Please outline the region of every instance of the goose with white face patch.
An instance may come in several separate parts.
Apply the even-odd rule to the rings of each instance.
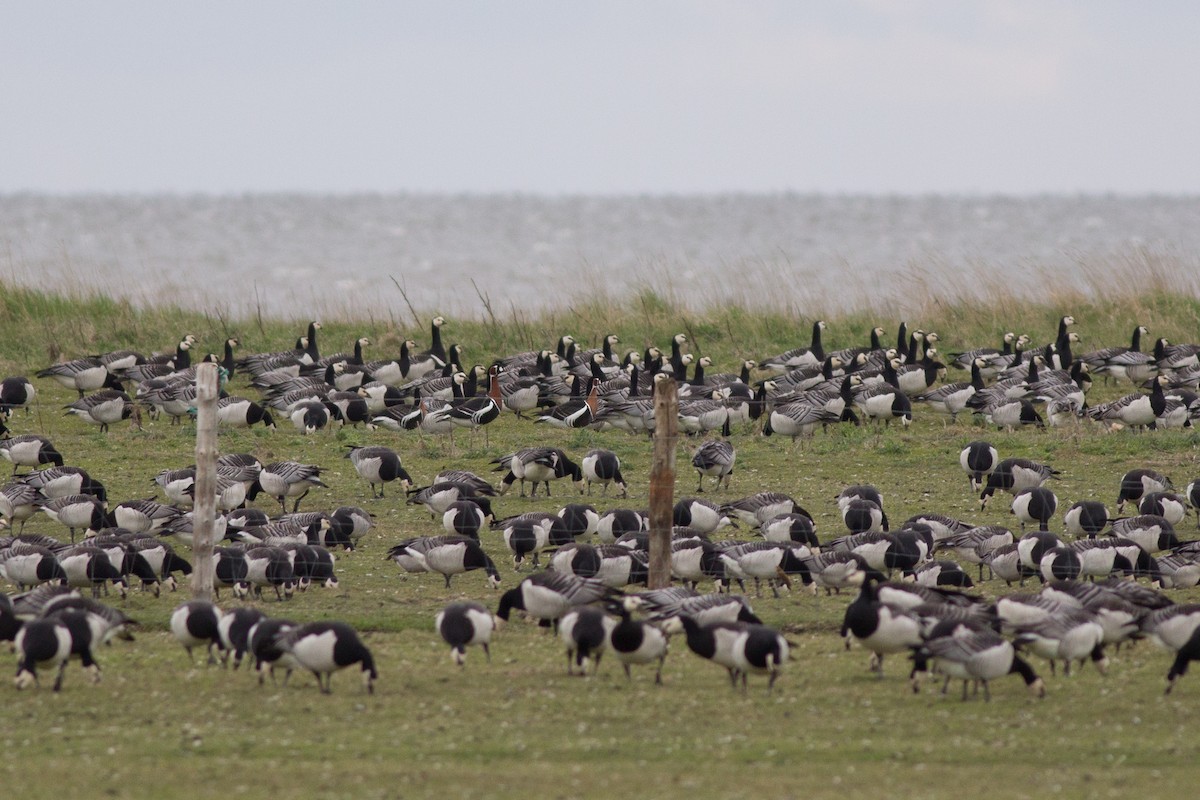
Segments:
[[[292,656],[300,667],[313,673],[323,694],[331,694],[331,679],[334,672],[356,665],[360,666],[364,687],[369,694],[374,692],[374,683],[379,677],[372,654],[352,628],[344,622],[313,622],[280,632],[275,639],[275,646]]]
[[[278,500],[282,512],[286,513],[286,498],[296,498],[292,511],[296,512],[301,501],[313,487],[328,488],[320,477],[322,469],[318,466],[292,461],[282,461],[268,464],[263,467],[245,499],[253,501],[260,492]]]
[[[447,605],[435,618],[435,628],[451,649],[451,659],[460,667],[465,665],[466,657],[466,647],[474,645],[479,645],[490,663],[490,642],[495,623],[495,619],[483,605],[475,602],[458,602]]]
[[[42,619],[27,622],[15,636],[14,647],[18,657],[18,670],[14,685],[20,690],[37,684],[37,667],[42,664],[57,668],[54,691],[61,691],[65,671],[74,643],[71,631],[63,621],[56,619]]]
[[[266,615],[260,610],[250,607],[239,607],[221,617],[218,621],[218,633],[221,644],[221,666],[227,666],[232,655],[233,669],[237,670],[249,649],[249,635],[252,628],[260,622],[266,619]]]
[[[768,520],[761,526],[760,530],[765,540],[771,542],[794,543],[807,545],[813,553],[819,553],[821,549],[816,533],[815,523],[808,517],[800,514],[783,514]]]
[[[1175,659],[1167,674],[1167,685],[1165,693],[1170,694],[1177,681],[1185,675],[1191,661],[1200,659],[1200,604],[1191,603],[1175,605],[1153,612],[1144,617],[1141,623],[1141,631],[1160,645],[1176,654]]]
[[[359,476],[368,481],[373,497],[383,498],[384,488],[388,482],[399,480],[402,488],[406,489],[411,486],[411,478],[401,464],[400,456],[390,448],[382,446],[348,446],[348,451],[344,457],[350,460]],[[378,496],[375,490],[376,484],[380,485]]]

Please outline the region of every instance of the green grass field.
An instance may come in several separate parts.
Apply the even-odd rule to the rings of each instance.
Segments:
[[[298,620],[343,619],[362,631],[382,674],[374,696],[365,695],[354,673],[335,675],[333,695],[321,696],[312,677],[298,674],[288,687],[259,686],[249,672],[194,666],[165,630],[169,614],[188,594],[133,595],[121,605],[143,625],[135,643],[118,642],[98,653],[105,679],[93,688],[73,663],[61,693],[0,685],[0,744],[6,753],[0,776],[6,797],[229,797],[612,796],[902,796],[1093,797],[1147,791],[1160,796],[1183,795],[1200,777],[1194,718],[1200,699],[1200,677],[1185,677],[1172,696],[1162,696],[1171,656],[1144,642],[1115,654],[1108,675],[1049,676],[1046,699],[1032,699],[1015,677],[995,683],[992,703],[939,696],[933,683],[917,696],[908,688],[906,660],[889,658],[882,680],[868,673],[864,650],[845,651],[837,632],[849,595],[752,598],[757,613],[795,641],[794,660],[772,695],[755,679],[746,694],[730,690],[724,671],[693,656],[681,638],[674,641],[661,688],[647,667],[627,683],[618,665],[607,661],[593,678],[568,678],[560,643],[535,626],[516,620],[494,639],[492,663],[473,650],[464,669],[456,668],[432,628],[435,612],[451,599],[498,600],[478,572],[458,577],[448,592],[437,574],[405,576],[384,555],[402,537],[442,532],[441,526],[392,487],[377,501],[343,456],[347,444],[379,443],[395,447],[418,483],[449,466],[487,474],[490,459],[529,444],[555,444],[577,457],[596,445],[618,452],[632,490],[629,500],[591,497],[597,508],[646,506],[650,443],[621,433],[563,432],[507,417],[492,425],[489,449],[460,432],[454,455],[441,440],[344,428],[305,437],[290,429],[222,432],[221,450],[322,465],[330,488],[310,493],[301,510],[357,504],[374,512],[377,524],[358,551],[338,559],[341,587],[260,603],[265,612]],[[1104,500],[1113,511],[1120,474],[1145,465],[1165,471],[1181,487],[1200,474],[1194,432],[1106,433],[1096,427],[1002,433],[962,421],[953,426],[921,409],[909,430],[836,429],[801,444],[735,431],[738,464],[730,490],[708,495],[719,501],[770,489],[788,492],[815,515],[822,541],[844,532],[833,498],[848,483],[878,485],[894,524],[920,511],[935,511],[980,524],[1010,524],[1005,497],[981,513],[957,462],[964,443],[986,437],[1005,455],[1045,460],[1064,472],[1053,486],[1062,508],[1084,497]],[[228,334],[240,335],[246,352],[289,347],[307,321],[229,320],[172,309],[143,311],[103,298],[67,299],[0,286],[0,375],[31,374],[52,361],[123,346],[165,350],[188,331],[214,351]],[[724,372],[738,360],[806,343],[811,320],[734,308],[699,314],[645,294],[617,309],[584,308],[536,319],[448,321],[445,336],[466,346],[471,363],[530,346],[546,346],[568,331],[590,345],[611,331],[635,349],[681,331]],[[74,394],[40,379],[34,413],[13,416],[11,430],[49,435],[67,459],[104,481],[114,501],[154,495],[153,474],[192,463],[194,428],[146,421],[142,430],[123,423],[106,435],[60,411]],[[1047,341],[1061,312],[1076,314],[1085,347],[1124,343],[1139,321],[1175,341],[1195,341],[1200,304],[1166,293],[1127,303],[1009,308],[1009,315],[946,306],[908,323],[941,332],[944,351],[997,342],[1003,330],[1018,329]],[[322,350],[347,349],[358,335],[372,337],[372,358],[396,352],[404,337],[427,341],[428,331],[406,315],[400,320],[326,323]],[[827,348],[864,343],[871,324],[896,325],[864,316],[829,320]],[[570,498],[565,484],[548,500],[505,496],[494,503],[498,515],[558,508]],[[696,480],[687,440],[679,450],[676,497],[692,494]],[[509,588],[520,579],[497,534],[483,537]],[[25,530],[65,537],[66,530],[35,516]],[[1129,390],[1097,383],[1093,394],[1103,399]],[[978,588],[987,597],[1010,591],[993,580]],[[1197,601],[1200,591],[1175,591],[1179,601]],[[236,377],[231,391],[254,396]],[[1193,518],[1179,532],[1193,539]]]

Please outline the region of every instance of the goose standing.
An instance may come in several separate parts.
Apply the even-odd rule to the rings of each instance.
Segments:
[[[185,603],[176,608],[170,618],[170,627],[173,635],[187,651],[190,660],[195,663],[193,648],[203,645],[208,649],[208,664],[218,663],[213,651],[214,646],[223,651],[220,635],[219,624],[224,613],[210,601],[194,600]]]
[[[562,616],[558,630],[561,641],[566,645],[566,651],[568,675],[574,675],[577,669],[580,676],[587,676],[590,660],[593,672],[598,667],[608,640],[609,632],[616,623],[599,608],[585,606],[581,608],[570,610]]]
[[[364,687],[369,694],[374,692],[374,683],[379,677],[372,654],[349,625],[342,622],[312,622],[280,632],[274,643],[282,651],[291,655],[300,667],[313,673],[323,694],[331,694],[331,679],[334,672],[356,664],[360,665]]]
[[[496,620],[482,604],[475,602],[458,602],[447,605],[435,618],[435,628],[444,640],[451,648],[451,658],[460,667],[465,665],[466,657],[466,648],[471,645],[480,645],[490,663],[490,654],[489,645]]]
[[[14,477],[19,466],[38,467],[49,464],[60,467],[64,464],[63,458],[50,440],[42,436],[31,434],[27,434],[0,440],[0,456],[12,463]]]
[[[608,488],[610,483],[615,484],[621,491],[621,497],[627,497],[627,487],[620,468],[620,461],[617,455],[611,451],[600,449],[595,449],[588,452],[580,463],[587,486],[587,494],[591,495],[591,483],[596,482],[603,486],[602,495],[606,496]]]
[[[373,497],[383,498],[385,484],[398,479],[405,490],[411,486],[411,478],[401,464],[400,456],[392,449],[382,446],[348,446],[348,451],[344,457],[350,460],[359,476],[368,480]],[[379,483],[379,492],[376,496],[375,487]]]
[[[968,444],[960,453],[960,465],[967,474],[973,491],[980,491],[984,482],[996,468],[999,462],[998,452],[995,447],[985,441],[975,441]]]
[[[710,440],[699,447],[693,455],[692,464],[699,474],[699,481],[697,492],[703,492],[703,477],[710,476],[716,479],[715,488],[719,489],[723,481],[728,491],[730,479],[734,469],[736,454],[732,444],[725,440]]]

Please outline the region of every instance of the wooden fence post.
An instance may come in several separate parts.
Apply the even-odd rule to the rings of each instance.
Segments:
[[[676,449],[678,426],[678,401],[676,380],[668,379],[655,384],[655,426],[653,457],[649,480],[649,500],[650,520],[648,588],[653,589],[668,587],[671,582],[671,563]]]
[[[218,453],[217,418],[217,402],[219,394],[217,364],[202,363],[197,366],[196,385],[197,390],[196,445],[196,470],[193,512],[193,556],[192,595],[194,599],[211,600],[213,589],[213,554],[216,496],[216,461]]]

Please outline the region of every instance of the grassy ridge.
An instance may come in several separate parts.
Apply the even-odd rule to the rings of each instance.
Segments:
[[[331,488],[311,494],[301,508],[362,504],[378,521],[361,550],[338,561],[341,589],[309,592],[284,605],[262,602],[265,612],[299,619],[344,618],[364,630],[383,672],[377,695],[367,698],[349,673],[334,677],[334,696],[319,697],[311,677],[297,675],[289,688],[259,687],[244,673],[194,667],[164,631],[169,612],[184,596],[131,595],[124,607],[147,628],[135,644],[117,643],[100,654],[105,683],[89,688],[73,664],[62,695],[4,687],[0,747],[19,755],[0,764],[0,781],[17,796],[262,796],[280,793],[312,797],[604,795],[625,791],[643,796],[840,796],[865,792],[960,798],[965,780],[998,797],[1123,793],[1152,779],[1157,794],[1184,792],[1200,777],[1190,727],[1200,680],[1189,675],[1170,698],[1161,696],[1169,655],[1144,644],[1116,653],[1110,674],[1051,678],[1047,699],[1033,702],[1016,679],[996,682],[992,704],[940,699],[931,685],[914,697],[903,680],[905,660],[889,659],[883,681],[867,675],[863,651],[845,652],[836,632],[849,597],[794,594],[754,601],[757,612],[796,641],[795,662],[771,697],[755,682],[747,696],[730,692],[722,671],[696,658],[675,640],[661,689],[642,671],[630,686],[613,662],[589,680],[566,678],[560,646],[530,624],[514,623],[497,638],[490,666],[474,651],[465,670],[454,669],[432,629],[433,614],[449,599],[497,600],[477,573],[458,577],[448,592],[439,576],[403,576],[382,554],[403,536],[440,533],[440,524],[396,495],[375,501],[343,456],[346,444],[380,443],[395,447],[418,482],[449,466],[485,473],[492,458],[524,445],[549,442],[577,456],[597,445],[619,452],[632,488],[629,500],[592,497],[599,508],[645,506],[650,447],[643,437],[550,430],[508,416],[494,423],[490,449],[460,433],[456,453],[433,439],[346,428],[305,437],[287,428],[222,432],[222,450],[321,464]],[[738,466],[730,491],[711,495],[718,502],[768,488],[791,493],[815,515],[823,541],[843,531],[832,497],[846,484],[869,481],[880,487],[893,521],[932,510],[983,524],[1012,524],[1004,501],[981,512],[957,464],[957,452],[970,439],[989,438],[1003,454],[1048,461],[1065,472],[1054,488],[1063,506],[1086,497],[1114,503],[1119,475],[1132,466],[1155,466],[1182,483],[1200,474],[1195,435],[1187,431],[1109,435],[1093,427],[1001,433],[963,422],[953,425],[920,410],[911,429],[838,428],[799,445],[737,431]],[[723,306],[698,312],[668,296],[647,292],[611,308],[599,302],[544,316],[449,321],[444,333],[478,363],[508,351],[546,346],[567,331],[588,344],[613,331],[637,349],[682,331],[722,369],[806,342],[812,318]],[[174,309],[140,309],[103,297],[69,298],[5,287],[0,304],[0,374],[30,374],[53,360],[120,347],[167,350],[185,331],[197,334],[206,350],[237,334],[248,352],[288,347],[308,320],[235,320]],[[1013,328],[1046,342],[1063,312],[1075,315],[1086,347],[1124,343],[1136,323],[1177,341],[1195,341],[1200,304],[1165,291],[1126,299],[1034,306],[999,299],[986,307],[935,307],[909,324],[941,332],[945,351],[993,342]],[[11,420],[13,431],[50,435],[71,464],[83,466],[107,484],[114,500],[153,495],[150,479],[160,469],[191,463],[194,443],[191,425],[117,425],[108,436],[60,411],[75,393],[41,380],[35,412]],[[403,337],[427,342],[429,330],[406,313],[399,322],[323,320],[322,350],[347,349],[357,335],[375,340],[368,358],[397,351]],[[861,344],[875,323],[894,329],[894,321],[860,315],[828,319],[827,348]],[[563,485],[550,501],[507,496],[496,501],[498,515],[556,508],[568,499]],[[696,488],[686,440],[679,447],[677,497]],[[484,537],[508,587],[519,580],[495,535]],[[49,520],[33,520],[27,530],[65,536]],[[991,581],[978,590],[989,597],[1009,590]],[[1097,396],[1114,396],[1129,387],[1095,387]],[[232,391],[254,395],[236,378]],[[1174,594],[1195,601],[1199,591]]]

